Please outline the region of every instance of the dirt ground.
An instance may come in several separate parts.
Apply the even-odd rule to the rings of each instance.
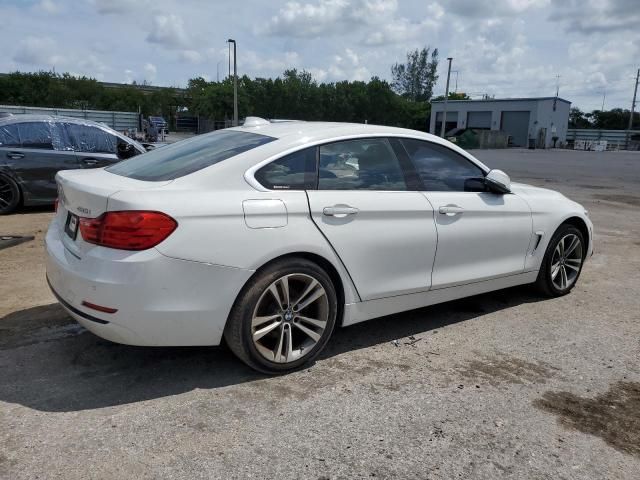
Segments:
[[[58,478],[406,478],[429,479],[473,478],[640,479],[640,153],[508,150],[474,152],[490,166],[506,170],[514,180],[557,189],[588,207],[596,228],[595,251],[572,294],[553,300],[541,298],[524,286],[374,320],[338,331],[323,355],[311,368],[273,379],[255,373],[236,360],[226,348],[138,348],[112,344],[89,333],[72,321],[54,301],[44,278],[43,236],[53,211],[33,208],[0,219],[0,234],[35,235],[35,240],[0,251],[0,479]]]

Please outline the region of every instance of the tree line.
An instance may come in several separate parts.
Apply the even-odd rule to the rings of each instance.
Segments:
[[[600,129],[625,130],[629,127],[630,110],[617,108],[606,111],[600,110],[594,110],[589,113],[581,111],[579,108],[574,107],[570,109],[569,122],[569,128]],[[633,128],[640,128],[640,112],[634,112],[633,123]]]
[[[393,83],[374,77],[367,81],[317,82],[308,71],[288,70],[276,78],[250,78],[246,75],[239,78],[238,99],[240,118],[251,115],[269,118],[352,122],[384,124],[425,130],[430,112],[430,101],[437,78],[438,52],[427,47],[407,53],[406,63],[396,63],[392,68]],[[15,72],[0,77],[0,104],[43,107],[133,111],[141,111],[144,115],[161,114],[166,117],[172,117],[178,109],[186,114],[199,115],[219,121],[231,118],[233,111],[233,82],[228,78],[220,82],[208,81],[200,77],[189,80],[186,91],[168,88],[148,93],[134,84],[120,88],[109,88],[92,78],[42,71],[34,73]]]
[[[408,52],[405,61],[391,66],[392,82],[374,76],[368,81],[317,82],[309,72],[292,69],[275,78],[250,78],[245,75],[238,79],[239,117],[256,116],[273,119],[317,120],[380,124],[426,130],[431,108],[430,100],[442,100],[443,96],[433,98],[433,90],[438,78],[438,50],[427,47]],[[171,120],[178,110],[187,115],[198,115],[217,121],[229,120],[233,114],[233,84],[230,78],[217,82],[198,77],[189,80],[187,90],[164,88],[148,92],[134,84],[112,89],[91,78],[42,71],[34,73],[16,72],[0,76],[0,104],[43,107],[129,111],[139,111],[145,115],[161,115]],[[627,129],[629,110],[615,109],[606,112],[596,111],[585,113],[572,107],[569,122],[571,128]],[[449,99],[469,99],[465,94],[450,93]],[[637,113],[634,121],[640,120]]]

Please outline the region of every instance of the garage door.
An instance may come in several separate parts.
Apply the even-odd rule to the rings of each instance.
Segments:
[[[527,146],[530,111],[508,111],[502,112],[501,121],[501,130],[505,132],[512,137],[511,140],[513,145],[523,147]]]
[[[468,112],[467,117],[467,128],[490,129],[491,127],[491,120],[492,112],[488,111],[481,111],[479,112]]]

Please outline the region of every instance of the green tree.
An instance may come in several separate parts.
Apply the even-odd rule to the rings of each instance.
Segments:
[[[592,128],[592,125],[589,119],[590,115],[583,112],[577,107],[571,107],[569,115],[569,128]]]
[[[438,48],[434,48],[430,55],[430,47],[426,47],[419,50],[411,51],[407,53],[406,63],[397,63],[393,65],[391,69],[393,80],[393,86],[395,91],[413,101],[429,101],[433,93],[433,89],[438,78],[437,72],[438,60]]]

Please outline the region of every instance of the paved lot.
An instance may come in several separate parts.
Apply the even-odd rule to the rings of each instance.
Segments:
[[[596,226],[596,252],[571,295],[553,300],[540,299],[526,288],[516,288],[380,319],[338,331],[326,352],[310,369],[274,379],[255,374],[234,359],[225,348],[134,348],[107,343],[74,324],[55,303],[44,282],[42,235],[52,213],[46,210],[32,210],[0,219],[2,233],[35,234],[36,240],[0,252],[0,478],[370,478],[551,478],[556,479],[639,478],[640,466],[640,153],[545,152],[515,151],[476,151],[488,165],[505,169],[517,180],[558,189],[587,206]]]

